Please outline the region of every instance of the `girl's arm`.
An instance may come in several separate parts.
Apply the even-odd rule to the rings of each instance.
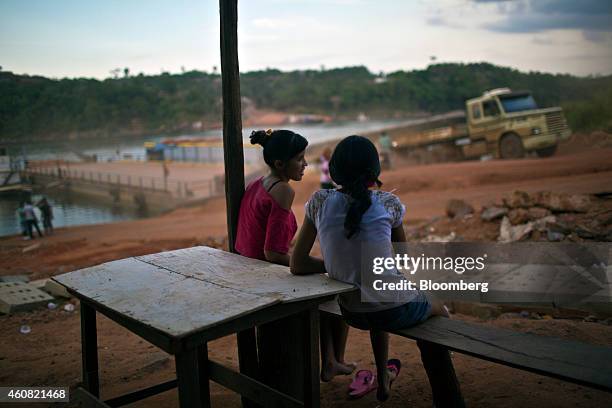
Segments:
[[[292,274],[301,275],[319,273],[326,273],[326,272],[323,260],[310,256],[310,252],[316,238],[317,232],[316,228],[312,222],[306,217],[305,217],[296,242],[290,261],[290,270]]]
[[[273,251],[265,250],[264,249],[264,253],[266,260],[272,263],[288,266],[290,262],[290,258],[289,254],[285,254]]]
[[[280,182],[269,193],[280,206],[286,210],[290,211],[295,195],[294,191],[288,183]],[[290,258],[289,254],[268,250],[264,250],[264,254],[267,261],[278,264],[289,266]]]
[[[407,240],[403,226],[403,221],[398,227],[392,228],[391,234],[392,242],[406,242]]]

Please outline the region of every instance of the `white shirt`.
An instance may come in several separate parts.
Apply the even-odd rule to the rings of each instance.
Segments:
[[[316,227],[326,270],[331,278],[357,286],[361,290],[339,295],[339,303],[346,309],[353,312],[373,312],[392,308],[412,301],[417,293],[412,291],[375,292],[371,287],[372,280],[377,278],[372,269],[372,257],[394,257],[391,242],[391,229],[402,225],[405,208],[397,196],[387,192],[375,190],[371,192],[371,205],[362,216],[359,233],[347,240],[345,233],[344,222],[352,198],[337,190],[329,189],[316,192],[306,204],[306,215]],[[404,278],[394,267],[380,276]],[[362,286],[362,281],[369,282],[367,286]]]

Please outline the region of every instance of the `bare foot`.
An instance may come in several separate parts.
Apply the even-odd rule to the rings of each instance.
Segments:
[[[348,375],[352,374],[357,367],[357,363],[353,362],[350,362],[348,363],[344,361],[340,361],[339,364],[350,368],[350,372],[345,373],[344,375]]]
[[[396,375],[395,373],[389,370],[386,370],[386,374],[382,379],[380,375],[378,379],[378,384],[376,396],[378,401],[385,402],[389,398],[390,394],[390,390],[391,382],[395,379]]]
[[[356,364],[352,363],[340,363],[336,361],[326,364],[322,368],[320,377],[323,382],[328,382],[332,380],[335,376],[340,375],[350,375],[356,368]]]

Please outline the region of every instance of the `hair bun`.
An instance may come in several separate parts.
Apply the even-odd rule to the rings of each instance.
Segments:
[[[258,144],[264,147],[268,140],[269,136],[269,135],[266,131],[262,130],[256,130],[258,131],[253,131],[250,136],[250,143],[253,144]]]

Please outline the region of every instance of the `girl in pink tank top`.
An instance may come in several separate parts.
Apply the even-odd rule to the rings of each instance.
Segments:
[[[241,255],[284,265],[290,265],[289,247],[297,229],[297,223],[291,208],[295,193],[289,182],[302,180],[307,163],[304,154],[308,143],[304,137],[288,130],[266,131],[254,131],[250,137],[251,143],[263,146],[263,157],[270,170],[268,175],[258,179],[249,184],[242,199],[239,215],[237,236],[235,247]],[[321,379],[328,382],[337,374],[350,374],[356,366],[344,363],[344,352],[349,328],[342,320],[321,316],[321,352],[322,358]],[[266,331],[258,329],[258,337],[265,336]]]
[[[252,132],[250,139],[252,144],[259,144],[264,147],[263,157],[270,170],[269,174],[252,182],[247,188],[241,202],[236,243],[236,251],[245,256],[285,265],[289,265],[289,245],[294,236],[297,229],[297,223],[291,208],[295,194],[288,181],[301,181],[307,163],[304,157],[306,147],[308,143],[304,137],[289,130],[265,131]]]

